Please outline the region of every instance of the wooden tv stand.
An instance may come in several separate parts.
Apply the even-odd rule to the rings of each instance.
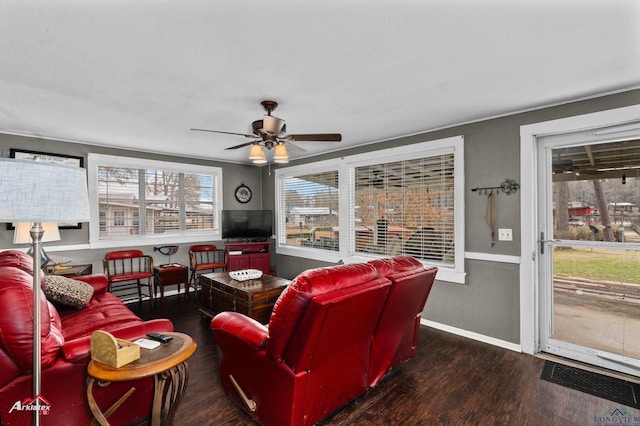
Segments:
[[[227,271],[232,271],[246,269],[256,269],[260,270],[267,275],[271,273],[270,260],[270,242],[226,242],[226,251]]]

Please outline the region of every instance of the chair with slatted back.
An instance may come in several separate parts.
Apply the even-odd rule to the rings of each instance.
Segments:
[[[198,282],[199,275],[206,272],[215,272],[216,269],[226,270],[225,252],[223,249],[219,249],[213,244],[192,245],[189,250],[190,266],[190,276],[189,285],[193,288],[196,295],[199,287]]]
[[[120,297],[123,301],[136,300],[142,302],[143,298],[148,298],[153,303],[154,298],[153,287],[153,258],[139,250],[120,250],[120,251],[107,252],[103,261],[104,272],[107,277],[108,285],[108,291],[113,293]]]

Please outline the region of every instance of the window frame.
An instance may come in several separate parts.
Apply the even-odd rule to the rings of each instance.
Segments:
[[[306,175],[337,171],[339,183],[338,187],[339,221],[339,229],[342,229],[342,204],[343,200],[340,181],[341,175],[340,170],[335,161],[324,161],[306,165],[283,168],[275,170],[275,219],[276,253],[301,257],[305,257],[330,262],[337,262],[340,257],[340,251],[327,250],[316,248],[290,245],[284,244],[281,235],[286,232],[280,217],[280,207],[282,204],[279,200],[284,199],[285,195],[282,191],[283,185],[283,181],[289,178]]]
[[[221,239],[220,217],[223,208],[222,201],[223,174],[221,167],[204,166],[182,163],[98,154],[89,153],[88,158],[88,180],[90,199],[90,209],[89,242],[90,248],[107,248],[162,244],[184,243],[186,239],[192,242],[208,241]],[[173,232],[169,235],[153,234],[141,234],[122,237],[113,237],[101,240],[100,234],[98,179],[98,168],[103,167],[112,167],[160,170],[188,174],[201,174],[213,176],[214,184],[213,202],[215,207],[214,214],[214,222],[218,226],[211,230],[186,230]]]
[[[349,238],[355,231],[355,214],[349,207],[355,199],[355,171],[356,167],[449,154],[454,153],[454,267],[421,260],[425,266],[438,266],[438,280],[464,284],[466,275],[465,270],[465,260],[464,187],[464,136],[455,136],[446,138],[374,151],[313,163],[282,168],[275,170],[276,240],[275,253],[333,263],[343,262],[347,263],[362,262],[385,256],[372,254],[365,255],[355,251],[355,247],[351,247],[356,238]],[[281,236],[283,231],[280,226],[281,187],[284,179],[309,174],[337,170],[338,171],[339,211],[339,251],[331,251],[283,244]]]

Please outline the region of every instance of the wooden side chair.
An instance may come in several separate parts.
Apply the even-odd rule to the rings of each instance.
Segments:
[[[142,303],[143,297],[147,297],[154,303],[153,280],[153,258],[139,250],[120,250],[106,253],[103,263],[104,270],[108,283],[108,291],[114,293],[124,301],[134,300],[136,299]]]
[[[190,270],[190,277],[189,284],[194,290],[196,297],[199,286],[198,278],[200,274],[207,272],[215,272],[216,269],[226,270],[225,250],[219,249],[214,244],[203,244],[199,245],[194,245],[189,248]]]

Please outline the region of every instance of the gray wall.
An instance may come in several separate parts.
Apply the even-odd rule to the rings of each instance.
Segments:
[[[164,161],[220,167],[223,169],[223,208],[228,209],[261,209],[263,201],[262,186],[262,175],[260,169],[252,166],[188,158],[109,148],[37,138],[0,134],[0,156],[8,157],[11,148],[83,157],[85,168],[87,164],[87,153],[96,153]],[[114,249],[95,249],[93,250],[76,250],[47,252],[54,261],[59,262],[70,260],[75,264],[92,263],[94,273],[102,273],[102,260],[106,252]],[[66,245],[87,244],[89,240],[88,224],[83,224],[81,229],[61,229],[61,241],[44,244],[46,250],[47,245],[62,246]],[[27,248],[25,245],[13,246],[13,231],[9,231],[4,224],[0,224],[0,249],[17,248]],[[235,188],[243,182],[252,189],[253,195],[250,203],[244,204],[237,202],[234,196]],[[185,240],[183,244],[179,244],[179,251],[171,257],[171,261],[188,265],[188,248],[190,241]],[[141,249],[146,254],[153,255],[155,264],[168,263],[168,258],[158,252],[153,253],[153,246],[140,246],[135,248]],[[51,193],[54,197],[58,188],[51,188]],[[223,247],[223,243],[219,241],[211,241]]]
[[[474,187],[497,186],[507,178],[515,179],[520,184],[520,126],[528,124],[632,105],[640,103],[640,89],[628,92],[551,107],[453,127],[446,129],[369,145],[365,148],[351,149],[299,161],[290,165],[322,160],[397,146],[405,145],[459,135],[464,135],[465,166],[465,251],[495,255],[520,256],[520,191],[512,196],[498,195],[495,200],[496,228],[511,228],[513,232],[513,242],[496,241],[495,247],[491,247],[490,232],[485,220],[487,198],[471,191]],[[520,343],[519,284],[519,264],[466,259],[465,266],[467,276],[465,285],[442,282],[436,282],[423,313],[423,318],[439,323],[513,343]],[[275,261],[278,274],[290,278],[306,268],[326,265],[325,263],[285,256],[277,256]],[[273,208],[273,176],[265,175],[263,191],[270,196],[265,198],[265,208]]]
[[[496,198],[496,227],[513,229],[513,242],[498,242],[492,248],[488,228],[485,221],[486,198],[470,191],[476,186],[497,186],[507,177],[520,182],[519,163],[520,126],[533,123],[637,104],[640,104],[640,89],[627,92],[503,117],[373,144],[361,149],[351,149],[294,162],[289,165],[301,164],[401,145],[405,145],[459,135],[465,137],[465,251],[501,255],[519,256],[520,250],[520,192],[510,196],[500,195]],[[466,285],[436,282],[423,314],[425,319],[514,343],[519,343],[520,316],[519,311],[519,266],[515,264],[467,259],[465,265],[467,276]],[[256,167],[102,148],[87,145],[5,135],[0,134],[0,149],[3,156],[7,156],[9,147],[56,153],[83,156],[90,152],[134,156],[170,161],[219,166],[224,168],[224,208],[274,209],[274,176],[269,167]],[[305,269],[327,264],[311,260],[279,255],[271,257],[277,274],[290,279]],[[54,252],[54,259],[65,256],[76,263],[93,263],[95,272],[101,272],[101,260],[106,250]],[[80,230],[62,230],[63,241],[59,244],[75,244],[88,242],[88,231],[85,226]],[[248,205],[241,205],[234,200],[233,191],[242,181],[253,189],[254,197]],[[0,231],[0,248],[11,248],[12,234],[3,227]],[[171,260],[186,263],[187,242]],[[151,252],[153,247],[141,247],[146,252]]]

